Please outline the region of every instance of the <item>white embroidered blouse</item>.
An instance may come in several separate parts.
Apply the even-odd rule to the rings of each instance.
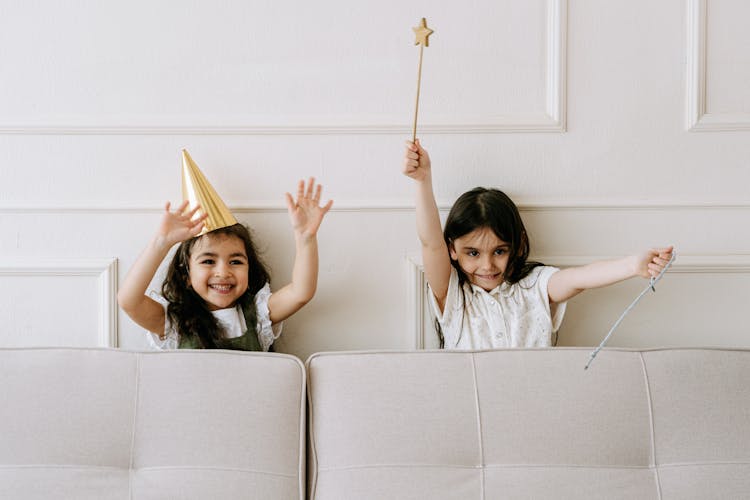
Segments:
[[[511,285],[504,283],[489,292],[468,282],[463,283],[463,294],[459,286],[457,271],[452,266],[445,306],[442,314],[432,291],[428,295],[445,340],[445,349],[465,349],[469,350],[516,347],[546,347],[552,345],[552,335],[557,333],[565,313],[566,302],[550,305],[547,288],[549,278],[560,269],[550,266],[538,266],[516,284]]]
[[[256,331],[259,342],[264,351],[268,351],[273,342],[281,335],[283,322],[272,324],[268,307],[268,301],[271,295],[270,285],[266,283],[255,295],[255,301],[257,320]],[[154,350],[162,350],[177,349],[179,345],[179,333],[172,324],[167,313],[168,302],[159,294],[151,290],[148,295],[161,304],[165,311],[165,334],[163,338],[152,332],[148,332],[149,344]],[[242,309],[238,306],[234,308],[223,309],[212,312],[224,329],[226,338],[233,338],[242,336],[248,329]]]

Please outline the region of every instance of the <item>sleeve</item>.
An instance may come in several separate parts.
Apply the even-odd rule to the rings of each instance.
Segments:
[[[272,294],[269,283],[266,283],[263,288],[257,292],[255,296],[256,316],[256,328],[257,336],[263,351],[268,351],[273,342],[281,335],[283,327],[283,322],[272,324],[268,307],[268,303],[269,299]]]
[[[148,295],[163,306],[165,314],[164,338],[161,338],[158,334],[148,331],[147,330],[149,344],[152,349],[157,350],[170,350],[177,349],[179,345],[179,335],[176,330],[172,327],[167,311],[168,302],[164,297],[152,290],[149,290]]]
[[[559,268],[548,266],[543,266],[539,268],[539,274],[535,287],[539,294],[544,300],[550,315],[553,335],[557,333],[562,323],[568,302],[564,302],[552,304],[549,304],[548,283],[551,276],[560,270]]]
[[[445,342],[445,348],[455,348],[459,339],[462,326],[463,316],[463,311],[462,294],[460,293],[458,275],[456,269],[451,266],[451,271],[444,309],[442,313],[432,290],[428,284],[428,296],[434,316],[442,330],[443,337]]]

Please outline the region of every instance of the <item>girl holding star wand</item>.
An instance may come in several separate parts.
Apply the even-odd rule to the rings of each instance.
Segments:
[[[432,173],[429,155],[418,140],[406,142],[403,173],[416,181],[416,207],[417,231],[421,244],[424,270],[430,291],[430,298],[436,317],[442,347],[450,349],[482,349],[516,347],[549,347],[562,322],[567,300],[587,289],[606,286],[633,277],[656,278],[673,257],[672,246],[646,250],[636,255],[561,270],[528,260],[530,250],[528,237],[516,205],[504,193],[496,189],[476,188],[461,195],[451,209],[442,230],[432,187]]]
[[[234,223],[200,235],[206,224],[207,214],[196,216],[200,210],[199,205],[188,210],[188,201],[184,201],[174,212],[168,202],[156,233],[129,272],[118,294],[118,304],[135,322],[149,331],[152,345],[158,349],[181,348],[213,348],[267,351],[279,334],[282,321],[293,314],[311,300],[316,290],[318,271],[318,249],[316,235],[324,216],[332,205],[332,200],[320,207],[321,188],[311,177],[306,186],[303,180],[299,182],[296,199],[286,192],[286,203],[295,238],[296,253],[291,282],[271,294],[269,284],[269,273],[259,257],[248,229],[243,225]],[[162,296],[146,296],[146,290],[155,273],[171,247],[179,243],[162,286]]]

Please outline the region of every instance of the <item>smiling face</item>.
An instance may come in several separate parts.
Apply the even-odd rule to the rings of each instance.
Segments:
[[[503,282],[503,276],[508,264],[510,247],[508,243],[498,238],[490,228],[481,227],[452,241],[449,247],[451,259],[456,261],[471,283],[480,287],[486,291],[490,291]]]
[[[190,285],[205,302],[209,310],[217,310],[232,307],[248,288],[248,275],[249,265],[244,243],[239,237],[232,235],[210,233],[200,238],[193,246],[189,260],[189,279]]]

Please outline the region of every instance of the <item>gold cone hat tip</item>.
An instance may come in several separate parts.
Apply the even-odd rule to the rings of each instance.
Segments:
[[[200,236],[214,230],[237,224],[237,221],[186,150],[182,149],[182,189],[183,201],[188,201],[188,210],[200,204],[200,209],[193,218],[197,218],[202,213],[208,214]]]

